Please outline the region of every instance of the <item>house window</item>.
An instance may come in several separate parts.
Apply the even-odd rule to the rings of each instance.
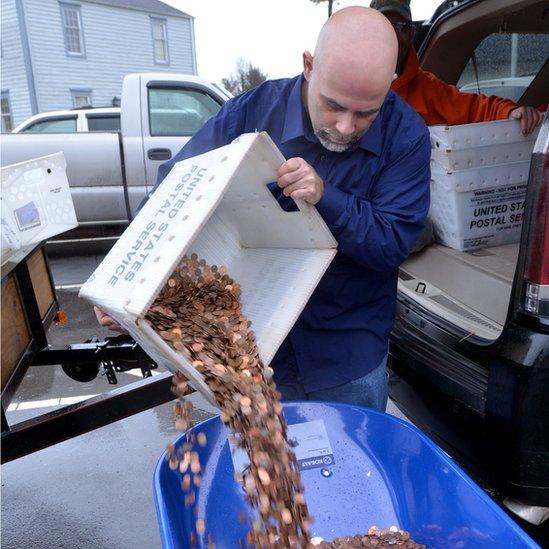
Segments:
[[[71,90],[72,99],[74,108],[92,107],[92,94],[91,90]]]
[[[8,92],[1,92],[1,129],[2,133],[12,132],[13,127],[13,122]]]
[[[65,41],[66,53],[70,55],[84,56],[84,45],[82,29],[82,23],[80,6],[68,4],[61,4],[61,15]]]
[[[162,19],[151,18],[153,47],[153,51],[155,63],[165,64],[169,64],[167,36],[167,21]]]

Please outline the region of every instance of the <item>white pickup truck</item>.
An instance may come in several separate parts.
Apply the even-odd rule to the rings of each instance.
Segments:
[[[231,94],[219,86],[195,76],[170,73],[139,73],[126,75],[123,82],[121,106],[121,132],[35,133],[6,134],[2,136],[1,162],[3,166],[62,151],[67,161],[67,173],[79,225],[125,224],[133,218],[139,205],[156,180],[158,166],[175,155],[194,133],[230,99]]]

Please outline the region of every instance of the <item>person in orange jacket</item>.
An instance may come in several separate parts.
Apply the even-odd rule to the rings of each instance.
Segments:
[[[397,77],[393,82],[391,88],[422,116],[427,125],[445,124],[454,125],[514,118],[520,120],[522,133],[526,135],[531,133],[542,119],[542,113],[533,107],[519,106],[513,101],[495,96],[460,92],[458,88],[439,79],[435,75],[420,68],[417,54],[413,46],[414,29],[410,8],[410,0],[372,0],[370,7],[383,13],[390,21],[397,35],[399,46],[397,69]]]

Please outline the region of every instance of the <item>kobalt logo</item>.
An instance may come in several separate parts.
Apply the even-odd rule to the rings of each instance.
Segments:
[[[323,456],[325,457],[321,457],[310,459],[311,460],[306,460],[301,463],[302,467],[309,467],[319,465],[329,465],[333,463],[333,460],[331,456]]]
[[[302,463],[303,466],[319,465],[323,464],[323,459],[321,458],[318,458],[310,460],[304,461]]]

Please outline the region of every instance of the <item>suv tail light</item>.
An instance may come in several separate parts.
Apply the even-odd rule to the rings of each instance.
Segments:
[[[522,309],[525,313],[539,317],[549,319],[549,120],[546,116],[539,134],[533,153],[529,179],[529,193],[532,197],[533,201],[529,210],[530,214],[525,220],[527,233],[526,238],[527,248],[525,265],[523,275]]]

